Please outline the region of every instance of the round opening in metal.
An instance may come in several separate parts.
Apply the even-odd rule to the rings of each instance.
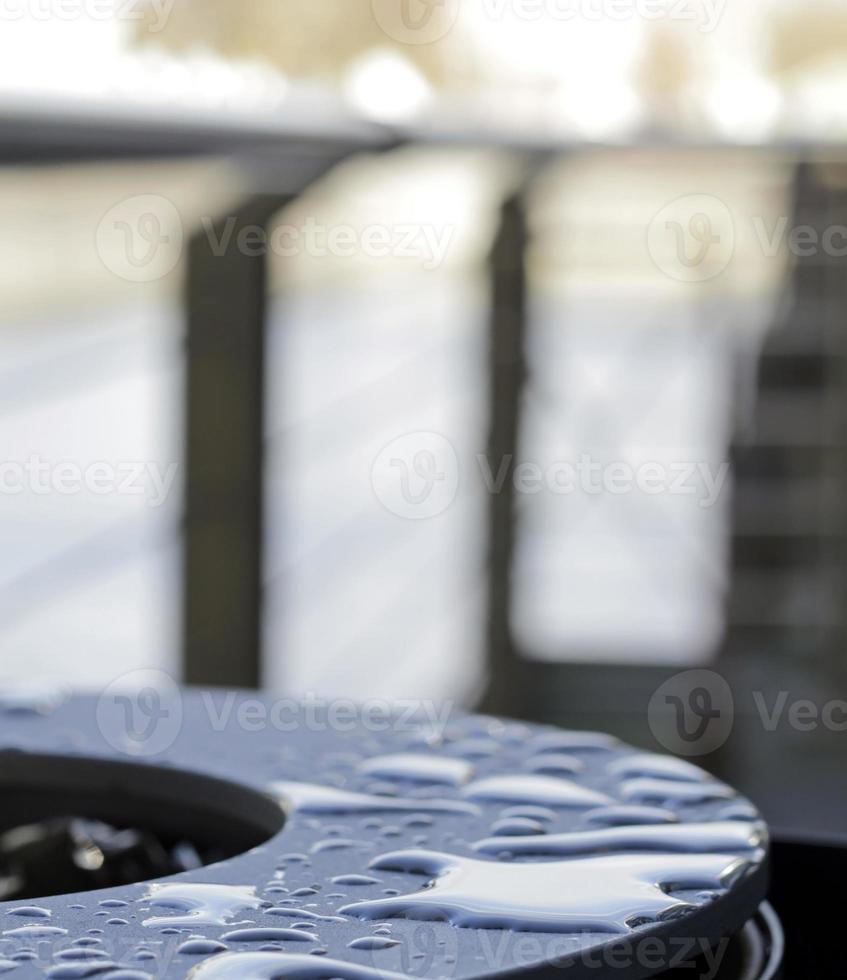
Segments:
[[[17,752],[0,752],[0,790],[4,805],[0,809],[0,900],[17,900],[84,891],[142,881],[193,869],[240,854],[268,840],[282,828],[285,815],[276,802],[254,789],[207,776],[160,766],[65,756],[39,755]]]

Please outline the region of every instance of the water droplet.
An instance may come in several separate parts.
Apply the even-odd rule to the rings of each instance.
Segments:
[[[496,821],[491,827],[493,835],[506,836],[517,836],[535,834],[544,834],[546,831],[545,825],[538,821],[523,817],[515,817],[513,818],[507,818]]]
[[[299,908],[285,907],[273,907],[265,910],[265,914],[269,915],[301,919],[318,922],[342,922],[346,921],[343,917],[330,915],[325,915]]]
[[[333,837],[318,842],[310,848],[311,854],[320,853],[326,851],[338,850],[356,848],[368,849],[373,846],[372,842],[366,841],[362,841],[346,838],[339,838]]]
[[[707,781],[712,778],[703,770],[689,762],[673,757],[644,753],[624,756],[611,762],[607,767],[610,774],[621,777],[651,777],[688,782],[698,782]]]
[[[402,753],[376,757],[364,761],[358,766],[361,772],[381,778],[457,786],[464,784],[470,777],[473,771],[472,765],[462,759],[436,755]]]
[[[408,827],[428,827],[432,826],[434,822],[433,817],[427,814],[414,814],[403,819],[403,824]]]
[[[318,937],[313,934],[293,929],[272,927],[249,927],[230,931],[223,934],[222,939],[226,941],[233,942],[305,941],[318,942]]]
[[[271,784],[270,789],[284,803],[288,801],[296,812],[327,813],[352,813],[410,811],[444,812],[478,814],[478,808],[463,801],[426,799],[408,799],[359,793],[326,786],[320,786],[304,783],[278,781]]]
[[[102,980],[154,980],[151,975],[142,971],[123,967],[113,970],[111,970],[103,976]]]
[[[144,925],[150,927],[171,927],[183,925],[190,926],[200,924],[223,925],[231,921],[237,912],[247,909],[260,909],[264,903],[255,893],[255,889],[249,886],[238,886],[215,884],[198,884],[181,882],[170,884],[152,884],[147,897],[151,907],[171,910],[182,914],[163,916],[156,916],[143,920]]]
[[[400,945],[400,941],[382,936],[375,935],[358,938],[353,940],[347,944],[349,948],[369,950],[379,950],[386,949]]]
[[[463,795],[473,799],[507,802],[522,802],[543,804],[564,807],[596,806],[612,802],[610,798],[603,794],[587,788],[569,780],[537,775],[505,775],[486,778],[469,784],[463,791]]]
[[[201,955],[205,956],[212,955],[227,951],[228,947],[223,943],[217,940],[202,938],[190,939],[183,943],[177,948],[177,952],[184,955]]]
[[[309,863],[308,855],[300,853],[289,853],[281,856],[278,860],[280,864],[303,863]]]
[[[52,914],[50,909],[32,905],[21,906],[8,910],[7,914],[31,918],[49,918]]]
[[[584,770],[585,764],[575,756],[562,753],[548,753],[528,760],[525,765],[530,771],[550,775],[572,775]]]
[[[626,825],[675,823],[679,819],[673,811],[657,807],[633,805],[614,805],[592,810],[584,815],[587,822],[611,826]]]
[[[367,919],[399,917],[427,920],[442,918],[458,926],[553,932],[575,932],[628,933],[628,920],[641,916],[654,917],[675,910],[685,911],[693,906],[670,895],[664,889],[723,889],[751,864],[749,859],[727,854],[639,855],[616,855],[538,863],[498,863],[424,851],[409,851],[385,855],[372,863],[378,869],[427,875],[428,887],[410,894],[353,903],[338,911]]]
[[[479,841],[472,845],[473,850],[483,853],[496,854],[506,847],[515,855],[540,855],[555,856],[620,851],[658,851],[666,853],[719,853],[738,850],[753,850],[764,845],[767,835],[764,825],[744,822],[713,822],[664,825],[643,825],[539,836],[492,838]]]
[[[404,975],[366,966],[308,954],[254,952],[250,953],[225,953],[198,964],[191,972],[192,980],[290,980],[325,980],[330,977],[340,980],[409,980]]]
[[[60,927],[44,925],[27,925],[3,931],[3,936],[22,939],[33,938],[46,938],[67,935],[68,930]]]
[[[89,948],[76,947],[58,951],[55,958],[68,961],[91,961],[109,959],[108,955],[104,950]]]
[[[525,818],[538,821],[547,822],[557,821],[558,817],[554,811],[546,807],[527,805],[518,805],[505,808],[501,812],[501,817],[505,819],[512,818]]]
[[[363,874],[352,873],[339,875],[331,878],[332,883],[341,885],[352,886],[362,886],[380,884],[379,879]]]
[[[79,980],[117,968],[119,964],[106,960],[101,961],[76,963],[63,963],[46,969],[45,976],[50,980]]]
[[[729,787],[716,781],[705,783],[687,783],[670,780],[647,778],[637,778],[623,782],[620,792],[624,799],[645,802],[655,802],[698,803],[730,798],[735,795],[734,791]]]
[[[606,751],[620,747],[620,742],[612,736],[605,733],[595,732],[561,731],[554,731],[537,736],[531,740],[530,744],[534,753],[551,752]]]

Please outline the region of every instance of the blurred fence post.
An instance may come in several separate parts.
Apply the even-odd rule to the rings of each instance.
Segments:
[[[268,249],[243,246],[239,235],[246,229],[264,228],[292,196],[271,194],[252,197],[240,206],[234,219],[220,219],[198,231],[190,243],[187,291],[188,322],[185,439],[186,473],[183,617],[184,678],[188,683],[254,688],[261,684],[260,648],[262,549],[265,329]]]
[[[487,651],[488,685],[482,709],[490,713],[521,714],[521,685],[518,678],[520,667],[513,641],[510,620],[511,575],[514,556],[516,527],[515,496],[512,474],[519,448],[520,415],[526,378],[526,353],[525,349],[527,310],[526,255],[528,233],[523,196],[520,191],[507,199],[501,208],[499,228],[489,261],[491,285],[491,313],[489,347],[489,431],[487,453],[490,472],[500,473],[500,466],[505,466],[506,476],[499,491],[489,495],[489,520],[487,612]]]
[[[829,250],[823,245],[798,252],[792,275],[792,302],[766,339],[759,360],[755,412],[750,429],[733,447],[734,483],[731,586],[727,611],[728,633],[723,654],[730,657],[760,655],[813,658],[820,664],[840,654],[845,619],[841,599],[845,560],[842,551],[845,534],[845,459],[847,432],[844,421],[845,360],[847,333],[843,319],[845,260],[842,249]],[[847,210],[847,171],[815,161],[798,164],[792,227],[814,229],[823,243],[827,229],[842,228]]]

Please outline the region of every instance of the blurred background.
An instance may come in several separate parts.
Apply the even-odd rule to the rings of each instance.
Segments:
[[[2,679],[12,686],[50,683],[97,688],[148,667],[197,683],[258,683],[281,692],[393,700],[431,699],[575,727],[599,727],[654,748],[664,741],[650,699],[682,670],[711,669],[729,680],[735,704],[733,735],[703,761],[751,794],[777,824],[839,828],[847,795],[843,782],[847,537],[847,378],[844,358],[847,240],[847,12],[834,0],[250,0],[7,0],[0,12],[0,296],[0,587]],[[817,724],[797,727],[788,712],[801,699],[817,708]]]

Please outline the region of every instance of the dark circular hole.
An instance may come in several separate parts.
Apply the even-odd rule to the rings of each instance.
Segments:
[[[257,790],[215,778],[159,765],[3,751],[0,755],[0,787],[4,803],[0,811],[0,900],[37,898],[142,881],[199,867],[240,854],[268,840],[282,828],[285,814],[275,801]]]

